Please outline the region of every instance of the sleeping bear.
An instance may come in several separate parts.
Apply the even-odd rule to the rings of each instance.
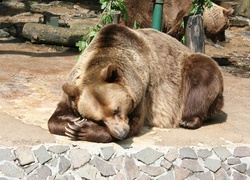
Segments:
[[[63,94],[61,99],[55,111],[52,115],[48,122],[49,131],[54,134],[67,136],[73,140],[80,140],[98,142],[108,142],[120,140],[133,136],[138,135],[143,125],[152,127],[169,128],[175,128],[180,126],[185,128],[194,129],[201,127],[203,122],[211,117],[216,113],[220,111],[223,105],[223,78],[219,66],[209,57],[203,54],[194,53],[175,39],[168,35],[152,29],[145,29],[133,30],[124,26],[112,24],[103,27],[87,48],[81,55],[79,60],[71,71],[67,80],[62,86]]]

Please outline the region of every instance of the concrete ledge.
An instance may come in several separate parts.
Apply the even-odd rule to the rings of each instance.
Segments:
[[[118,145],[113,143],[109,144],[86,143],[85,148],[75,145],[42,144],[37,146],[9,147],[0,147],[0,179],[47,179],[51,180],[58,179],[109,179],[141,179],[224,179],[250,179],[250,147],[244,145],[236,147],[216,147],[212,148],[186,147],[179,148],[163,147],[159,149],[147,147],[141,148],[133,148],[125,149]]]

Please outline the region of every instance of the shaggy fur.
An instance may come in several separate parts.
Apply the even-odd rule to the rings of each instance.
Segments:
[[[124,26],[114,25],[109,25],[104,27],[94,39],[88,48],[82,53],[81,58],[72,70],[68,78],[68,82],[63,85],[64,92],[56,110],[49,120],[48,125],[50,132],[54,134],[65,135],[74,140],[83,140],[99,142],[108,142],[126,138],[132,136],[137,135],[144,124],[151,126],[166,128],[174,128],[180,126],[187,128],[199,128],[203,122],[219,111],[220,111],[223,105],[223,81],[221,72],[217,64],[208,56],[201,54],[196,54],[173,38],[163,33],[150,29],[133,30]]]
[[[206,37],[210,38],[213,42],[221,41],[225,41],[225,29],[228,27],[229,23],[229,16],[233,14],[233,9],[226,9],[213,3],[213,6],[210,8],[206,8],[203,15],[204,22],[204,26]]]

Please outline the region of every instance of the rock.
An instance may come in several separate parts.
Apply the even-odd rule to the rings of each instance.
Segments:
[[[212,155],[212,152],[207,149],[199,149],[198,152],[198,156],[202,158],[206,158]]]
[[[194,172],[203,172],[203,170],[201,166],[198,162],[197,160],[189,159],[184,159],[181,164],[181,167],[184,168],[188,169]]]
[[[33,163],[35,164],[32,164],[25,168],[24,171],[27,176],[29,174],[36,169],[39,165],[38,163]]]
[[[64,173],[69,169],[71,165],[70,161],[66,158],[64,157],[60,157],[59,164],[59,168],[58,166],[59,170],[58,169],[59,174],[63,174]]]
[[[69,156],[71,163],[72,161],[73,168],[78,168],[84,165],[88,162],[89,162],[89,161],[91,157],[90,153],[87,150],[83,149],[72,149],[70,152]]]
[[[109,160],[115,152],[114,148],[111,146],[109,147],[102,147],[101,150],[101,155],[104,160]]]
[[[59,154],[64,153],[70,149],[70,147],[69,146],[65,146],[55,145],[57,146],[52,146],[48,148],[49,151]]]
[[[227,57],[223,56],[225,57],[221,56],[212,56],[213,60],[214,60],[221,66],[228,66],[232,64],[231,60],[230,62],[230,57]],[[211,153],[212,155],[212,152]]]
[[[232,169],[231,168],[225,172],[228,174],[226,175],[231,176],[232,174]]]
[[[176,149],[170,149],[166,155],[163,157],[166,159],[171,162],[172,162],[178,157],[178,153]]]
[[[224,162],[222,162],[222,168],[226,171],[230,169],[230,166]]]
[[[197,156],[195,152],[192,148],[186,147],[182,148],[180,150],[180,158],[183,159],[197,159]]]
[[[3,160],[10,161],[14,161],[16,158],[12,152],[11,153],[11,149],[0,149],[0,161],[5,161]]]
[[[235,171],[235,173],[234,171],[232,176],[234,180],[245,180],[248,178],[246,176],[239,173],[240,172]]]
[[[240,165],[233,166],[233,168],[241,173],[245,173],[245,172],[247,168],[247,164],[245,163],[241,163],[243,164],[238,164]]]
[[[32,150],[30,149],[32,148],[26,147],[20,147],[15,150],[15,154],[18,160],[20,165],[22,166],[30,164],[35,162],[35,161]]]
[[[0,29],[0,38],[5,38],[10,36],[10,34],[6,31],[4,29]]]
[[[223,161],[225,161],[228,157],[232,155],[228,150],[227,148],[223,147],[214,147],[213,150],[218,157]]]
[[[161,166],[165,167],[168,171],[172,166],[172,163],[171,163],[165,159],[164,158],[161,162]]]
[[[38,180],[38,176],[35,174],[29,174],[31,175],[27,176],[26,180]]]
[[[114,180],[126,180],[126,177],[123,173],[119,172],[115,175]]]
[[[228,164],[231,165],[235,165],[241,163],[241,160],[238,158],[229,158],[227,161]]]
[[[80,176],[85,179],[96,179],[96,175],[98,171],[96,167],[93,166],[88,163],[86,164],[77,171]]]
[[[61,179],[59,180],[75,180],[75,177],[73,175],[69,174],[67,175],[57,175],[56,177],[52,176],[51,175],[51,180],[57,180]],[[47,178],[46,180],[50,180],[50,179]]]
[[[24,170],[17,166],[14,162],[9,162],[7,161],[0,164],[0,172],[5,176],[13,178],[17,178],[22,179],[24,176]]]
[[[57,167],[57,166],[59,162],[59,157],[56,157],[52,159],[49,163],[51,166],[56,167]]]
[[[209,172],[195,173],[195,177],[201,180],[213,180],[214,179],[213,176],[212,172],[208,171]]]
[[[174,179],[174,175],[173,171],[168,171],[167,173],[158,177],[157,180],[174,180],[175,178]]]
[[[213,46],[219,49],[223,49],[225,48],[221,45],[216,43],[214,44],[213,45]]]
[[[250,31],[244,31],[240,33],[248,36],[250,36]]]
[[[51,170],[48,166],[44,165],[42,166],[36,170],[36,174],[37,174],[39,180],[44,180],[48,177],[52,175],[52,171]]]
[[[238,11],[239,15],[244,16],[250,18],[250,10],[249,12],[250,6],[250,1],[248,0],[241,0],[243,1],[239,1],[241,2],[239,6]]]
[[[108,162],[107,162],[100,158],[96,156],[94,156],[94,158],[89,162],[93,165],[98,169],[103,176],[111,176],[116,174],[116,172],[112,164]]]
[[[150,148],[146,148],[135,154],[132,156],[134,157],[140,161],[141,161],[146,164],[148,165],[153,163],[158,159],[164,155],[163,153],[156,151]]]
[[[116,157],[110,160],[110,163],[114,165],[114,166],[117,170],[121,170],[123,167],[123,163],[124,165],[123,160],[124,162],[124,157],[122,156],[118,156],[120,157]]]
[[[137,180],[152,180],[152,177],[149,176],[143,173],[141,176],[136,179]]]
[[[250,167],[249,167],[246,172],[246,175],[250,177]]]
[[[48,153],[44,145],[41,146],[36,150],[33,151],[38,160],[39,163],[42,164],[43,164],[51,159],[52,159],[51,155]]]
[[[210,170],[215,173],[220,167],[221,169],[221,161],[216,159],[208,158],[206,158],[204,164],[205,162],[205,167],[206,167]]]
[[[249,25],[249,22],[245,20],[243,20],[236,18],[231,18],[229,21],[229,26],[231,27],[235,26],[236,27],[244,27]]]
[[[248,41],[250,42],[250,37],[243,37],[243,40]]]
[[[250,156],[250,148],[246,146],[242,146],[240,147],[236,147],[234,150],[234,154],[233,152],[234,157],[240,157],[238,158]]]
[[[127,179],[134,179],[138,177],[139,177],[140,173],[138,166],[136,165],[134,159],[131,157],[125,157],[125,168],[124,166],[126,177],[127,175]]]
[[[220,168],[214,175],[216,180],[217,179],[229,180],[229,178],[226,172],[223,168]]]
[[[237,35],[227,32],[226,30],[225,35],[226,37],[231,38],[235,37]]]
[[[140,170],[151,176],[158,176],[164,173],[165,171],[166,170],[162,167],[154,166],[147,166],[143,165],[145,166],[140,166]]]
[[[192,175],[192,171],[191,171],[187,169],[182,168],[177,166],[174,167],[175,176],[175,180],[181,180],[186,179],[191,173]]]

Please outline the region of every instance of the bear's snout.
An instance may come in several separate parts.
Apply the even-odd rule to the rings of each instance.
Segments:
[[[114,132],[116,133],[114,135],[110,134],[113,136],[117,139],[121,140],[125,138],[127,136],[128,132],[128,130],[124,129],[120,129],[116,128],[118,129],[114,128],[113,131]]]
[[[111,118],[107,118],[104,122],[107,128],[107,129],[112,136],[117,139],[121,140],[127,137],[128,133],[129,133],[130,129],[129,125],[121,118],[117,116]]]

